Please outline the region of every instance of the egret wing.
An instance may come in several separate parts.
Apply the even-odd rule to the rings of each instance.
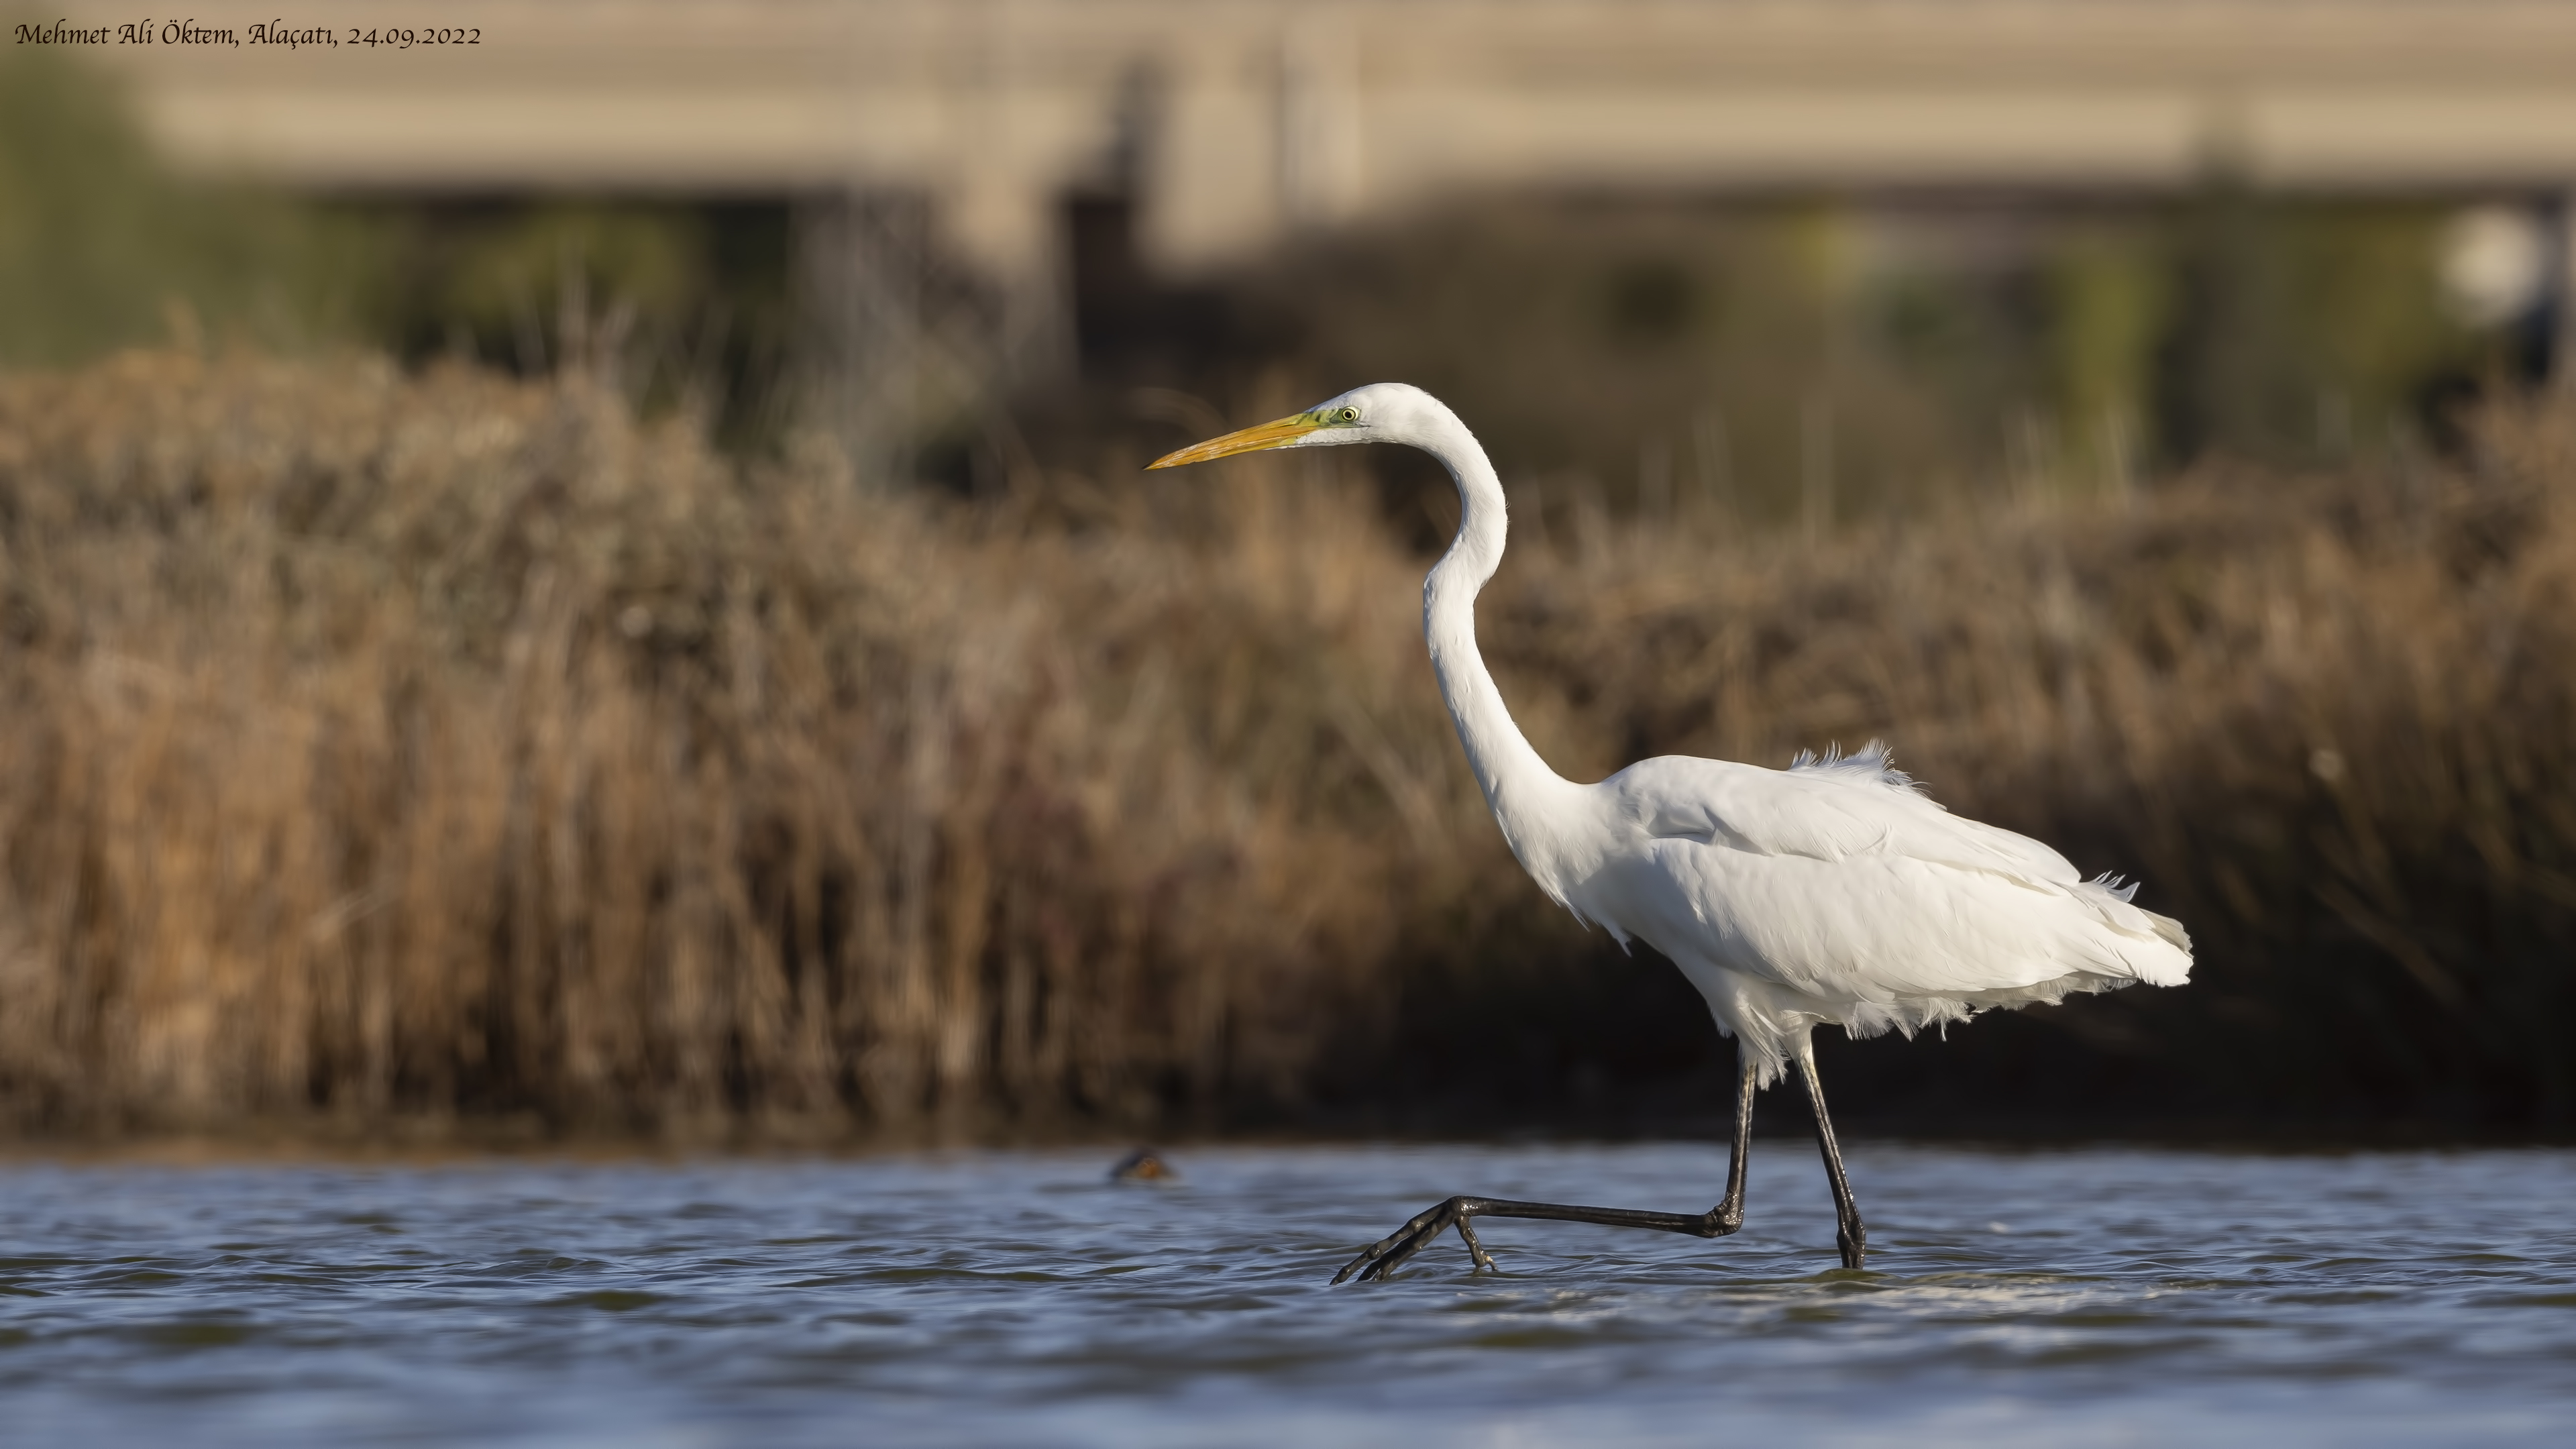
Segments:
[[[2107,880],[2085,881],[2062,855],[2036,840],[1953,815],[1922,794],[1876,750],[1784,771],[1675,756],[1643,762],[1610,781],[1623,810],[1653,841],[1636,876],[1619,888],[1627,914],[1667,954],[1697,949],[1719,965],[1830,1001],[1895,1003],[1928,996],[1974,998],[2080,975],[2114,980],[2179,978],[2188,968],[2188,941],[2175,923],[2129,904],[2126,893]]]
[[[1614,779],[1630,813],[1653,837],[1689,839],[1764,854],[1837,861],[1863,855],[1893,855],[1991,873],[2035,886],[2065,887],[2081,881],[2073,865],[2051,847],[2019,834],[1950,814],[1892,766],[1882,746],[1874,744],[1856,755],[1802,763],[1786,771],[1687,757],[1663,757],[1642,762]]]

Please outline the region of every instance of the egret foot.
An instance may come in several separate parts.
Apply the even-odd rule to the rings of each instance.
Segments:
[[[1698,1215],[1455,1196],[1412,1218],[1392,1234],[1362,1252],[1338,1272],[1332,1282],[1383,1280],[1453,1226],[1458,1229],[1475,1267],[1495,1271],[1495,1266],[1476,1238],[1469,1221],[1479,1216],[1586,1222],[1602,1225],[1654,1229],[1711,1238],[1728,1235],[1741,1228],[1741,1204]]]
[[[1474,1267],[1480,1271],[1499,1272],[1492,1258],[1482,1246],[1473,1230],[1470,1218],[1462,1216],[1457,1220],[1456,1227],[1460,1237],[1467,1247]]]
[[[1865,1225],[1855,1219],[1846,1227],[1838,1228],[1837,1244],[1843,1268],[1850,1270],[1865,1269],[1867,1246]]]
[[[1332,1281],[1336,1286],[1358,1274],[1364,1279],[1382,1279],[1453,1226],[1459,1229],[1462,1241],[1467,1244],[1473,1268],[1491,1269],[1494,1265],[1474,1235],[1469,1219],[1480,1200],[1455,1196],[1412,1218],[1392,1234],[1369,1247],[1342,1268]]]

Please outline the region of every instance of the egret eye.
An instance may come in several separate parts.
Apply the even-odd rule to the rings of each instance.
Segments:
[[[1346,406],[1336,410],[1333,421],[1343,424],[1350,424],[1358,422],[1360,417],[1359,409],[1352,406]]]

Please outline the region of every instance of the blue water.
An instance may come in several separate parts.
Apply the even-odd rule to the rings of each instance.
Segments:
[[[1454,1190],[1696,1210],[1713,1198],[1724,1155],[1703,1145],[1208,1150],[1175,1154],[1179,1185],[1107,1184],[1108,1153],[996,1152],[822,1160],[353,1166],[0,1165],[0,1437],[26,1443],[1340,1445],[1769,1444],[2576,1443],[2576,1152],[2514,1151],[2291,1157],[2123,1150],[2006,1153],[1857,1143],[1851,1165],[1875,1249],[1869,1273],[1836,1270],[1824,1178],[1802,1143],[1758,1143],[1745,1233],[1717,1243],[1564,1224],[1492,1221],[1481,1232],[1504,1273],[1473,1276],[1453,1237],[1384,1285],[1326,1286],[1355,1248]]]

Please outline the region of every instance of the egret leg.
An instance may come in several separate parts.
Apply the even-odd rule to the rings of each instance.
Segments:
[[[1838,1220],[1837,1244],[1844,1269],[1858,1270],[1865,1266],[1866,1231],[1847,1177],[1822,1091],[1810,1041],[1800,1040],[1795,1057],[1813,1112],[1818,1142],[1828,1172]]]
[[[1741,1229],[1744,1217],[1744,1201],[1749,1163],[1749,1150],[1755,1098],[1758,1088],[1757,1067],[1750,1054],[1739,1047],[1739,1076],[1727,1182],[1721,1201],[1713,1211],[1727,1234]]]
[[[1454,1226],[1458,1231],[1476,1269],[1495,1268],[1470,1224],[1480,1216],[1580,1222],[1674,1232],[1707,1238],[1729,1235],[1741,1229],[1753,1103],[1757,1089],[1756,1067],[1749,1054],[1739,1048],[1739,1075],[1734,1128],[1726,1187],[1720,1203],[1702,1215],[1457,1196],[1419,1214],[1347,1263],[1333,1279],[1335,1285],[1351,1279],[1382,1280]]]

